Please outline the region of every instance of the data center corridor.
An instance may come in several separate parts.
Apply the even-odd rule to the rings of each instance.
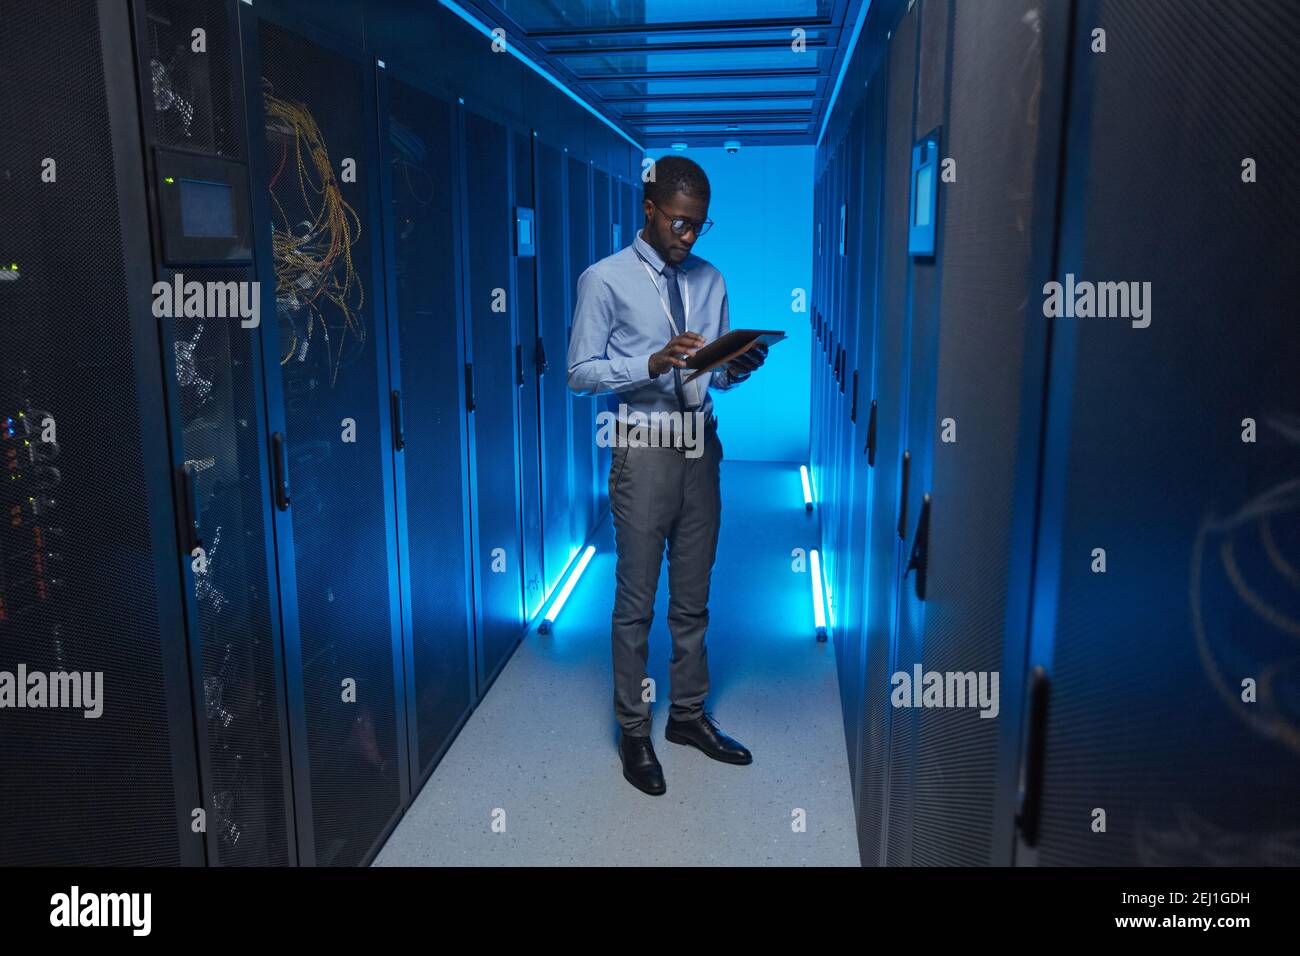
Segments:
[[[1300,2],[1284,0],[353,0],[50,0],[22,5],[0,33],[0,634],[0,866],[355,867],[374,878],[404,865],[1300,866],[1300,386],[1294,269],[1300,258],[1300,181],[1291,173],[1300,115]],[[714,413],[725,456],[707,641],[710,689],[680,711],[704,735],[698,701],[755,759],[740,767],[669,742],[668,568],[661,568],[648,662],[656,687],[652,738],[668,787],[628,772],[645,720],[634,704],[653,534],[695,505],[691,567],[711,561],[716,493],[674,496],[663,464],[635,491],[608,479],[628,442],[609,424],[645,414]],[[630,499],[656,513],[619,604],[632,609],[613,668],[614,514]]]
[[[593,541],[599,550],[569,598],[563,617],[549,636],[531,630],[378,855],[374,865],[557,865],[858,866],[859,859],[832,644],[815,640],[810,575],[793,570],[793,550],[815,548],[816,517],[804,509],[797,463],[729,461],[723,465],[723,523],[713,576],[709,646],[712,706],[720,722],[754,750],[754,764],[735,768],[662,740],[667,701],[667,572],[661,578],[650,648],[650,674],[659,689],[654,734],[669,789],[662,798],[650,798],[627,785],[619,774],[615,725],[609,705],[610,633],[614,570],[613,534],[607,517]],[[504,810],[505,830],[494,831],[494,813]],[[806,831],[791,826],[800,810],[806,814]]]

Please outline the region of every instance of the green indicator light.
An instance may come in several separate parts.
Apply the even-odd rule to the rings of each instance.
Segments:
[[[173,184],[175,180],[170,176],[164,178],[164,182],[168,184]]]

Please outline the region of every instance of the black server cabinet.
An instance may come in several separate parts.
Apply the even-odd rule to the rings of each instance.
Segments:
[[[842,585],[847,554],[844,550],[842,531],[846,496],[845,454],[847,417],[846,394],[847,355],[855,333],[856,317],[853,313],[852,290],[854,275],[848,255],[853,240],[850,223],[854,215],[856,198],[849,187],[853,179],[854,148],[847,134],[840,142],[837,168],[840,196],[840,241],[836,257],[836,294],[837,350],[834,380],[831,384],[828,426],[829,471],[828,478],[828,509],[826,514],[828,606],[832,630],[842,648],[844,629],[840,611],[844,596]]]
[[[261,372],[260,319],[235,313],[188,315],[174,306],[157,318],[163,347],[177,497],[182,503],[181,536],[194,701],[199,702],[199,751],[209,862],[216,864],[288,864],[296,861],[280,635]],[[230,0],[183,3],[176,0],[149,0],[136,6],[138,66],[156,279],[174,287],[176,282],[252,292],[255,278],[252,257],[245,112],[235,7]],[[226,242],[190,236],[201,229],[178,227],[171,212],[196,179],[203,190],[227,189],[235,239]]]
[[[912,711],[913,738],[895,758],[913,767],[911,833],[897,835],[907,846],[906,861],[917,864],[1007,865],[1011,859],[1020,692],[1024,680],[1025,630],[1047,324],[1032,304],[1047,277],[1052,245],[1067,10],[1030,0],[979,13],[966,5],[924,0],[916,113],[918,136],[939,128],[940,156],[957,158],[958,179],[940,184],[937,210],[938,301],[920,259],[913,272],[913,368],[910,392],[909,441],[913,456],[906,575],[899,600],[899,645],[914,656],[898,660],[899,671],[921,661],[926,671],[974,675],[988,696],[959,706]],[[984,183],[1015,184],[1012,189],[972,188]]]
[[[822,532],[821,536],[823,573],[829,544],[825,534],[826,520],[824,505],[829,498],[827,482],[829,467],[830,390],[833,384],[833,368],[832,347],[836,326],[835,278],[839,244],[839,196],[838,187],[839,169],[837,148],[831,148],[825,176],[826,196],[827,238],[821,295],[822,303],[822,334],[820,361],[813,377],[818,414],[812,438],[812,462],[810,467],[813,495],[817,505],[817,516]]]
[[[613,181],[610,175],[598,167],[592,167],[592,183],[593,263],[613,254],[613,226],[617,218],[617,205],[613,197]],[[595,515],[602,515],[608,506],[608,476],[610,468],[611,451],[609,447],[594,443],[594,470],[592,475]],[[603,396],[595,401],[597,424],[607,398]]]
[[[936,434],[934,398],[939,326],[938,303],[938,264],[943,252],[942,207],[936,204],[929,213],[936,222],[936,256],[913,253],[906,237],[900,251],[910,259],[905,292],[905,344],[902,354],[902,380],[897,400],[901,405],[903,448],[907,463],[900,481],[896,530],[902,547],[897,572],[893,671],[915,675],[915,666],[934,669],[934,651],[925,645],[926,602],[921,599],[921,570],[913,566],[923,557],[931,505],[931,471]],[[895,707],[889,749],[891,776],[888,861],[895,866],[911,864],[912,833],[927,814],[944,814],[943,800],[974,802],[975,796],[952,782],[966,768],[937,761],[922,762],[929,756],[917,750],[922,720],[932,726],[938,720],[948,732],[959,733],[977,725],[978,730],[997,726],[972,711]],[[913,151],[923,139],[945,143],[944,119],[948,9],[946,0],[920,0],[908,15],[916,63],[911,141],[904,146],[910,172],[905,201],[919,208],[925,197],[917,194],[917,182],[913,167]],[[972,408],[945,409],[958,417],[971,416]],[[963,600],[964,594],[943,594],[947,602]],[[949,669],[965,672],[959,657]],[[908,213],[909,232],[916,214]],[[956,842],[970,835],[963,830]]]
[[[852,520],[849,543],[854,563],[849,575],[849,588],[854,590],[850,620],[855,644],[855,663],[849,674],[856,697],[850,756],[856,804],[869,770],[876,777],[881,772],[880,739],[867,739],[866,727],[878,734],[885,713],[887,681],[879,649],[867,643],[869,606],[865,585],[871,559],[871,503],[878,472],[875,456],[876,424],[878,412],[876,370],[880,288],[877,268],[883,199],[882,156],[886,109],[886,85],[883,72],[879,72],[867,87],[864,100],[863,159],[861,168],[862,214],[861,248],[853,252],[854,268],[859,269],[859,329],[855,362],[857,373],[856,431],[850,451],[855,460],[851,496]],[[883,57],[877,69],[884,70]]]
[[[175,533],[158,337],[152,313],[149,236],[129,17],[121,4],[50,2],[12,11],[0,33],[0,105],[6,128],[0,140],[0,203],[4,268],[0,289],[0,445],[4,456],[4,526],[0,536],[0,663],[10,697],[0,715],[0,859],[3,864],[198,864],[206,858],[202,836],[191,829],[192,814],[201,806],[186,655],[180,543]],[[72,680],[41,684],[33,674],[84,674],[82,696],[74,701]]]
[[[488,687],[522,636],[524,620],[519,472],[519,401],[517,333],[513,281],[513,211],[510,199],[511,146],[509,129],[472,111],[463,111],[462,161],[467,311],[474,410],[473,494],[475,505],[475,582],[479,603],[479,628],[477,636],[477,671],[479,695]]]
[[[539,386],[541,346],[537,296],[536,207],[534,184],[532,133],[512,129],[510,136],[514,239],[511,252],[514,257],[515,289],[512,297],[516,312],[516,379],[519,402],[519,456],[522,538],[521,558],[523,581],[524,617],[530,620],[540,609],[545,597],[542,477],[547,449],[543,441]]]
[[[853,539],[854,508],[860,499],[858,487],[865,464],[854,453],[858,439],[857,408],[860,387],[857,360],[860,339],[870,336],[872,317],[863,307],[860,297],[864,267],[862,259],[864,220],[867,202],[863,189],[865,111],[860,105],[853,114],[846,137],[846,156],[845,329],[837,433],[839,437],[839,490],[836,523],[838,554],[836,565],[837,612],[836,634],[839,639],[836,649],[845,738],[852,785],[856,789],[857,777],[856,743],[860,709],[859,686],[856,677],[860,650],[861,564],[860,542]]]
[[[898,826],[906,826],[908,806],[897,804],[906,792],[896,780],[900,770],[888,760],[896,712],[889,700],[891,674],[895,671],[895,619],[902,540],[899,505],[903,486],[910,478],[910,455],[904,446],[906,369],[909,358],[908,290],[911,266],[908,250],[908,199],[910,192],[910,157],[913,140],[913,101],[916,61],[917,12],[907,12],[894,32],[886,64],[873,82],[885,82],[886,109],[883,152],[881,156],[882,194],[879,251],[880,288],[875,350],[875,381],[876,421],[864,588],[868,610],[866,623],[863,731],[864,747],[859,794],[859,843],[864,864],[886,863],[886,844]]]
[[[534,166],[537,226],[537,294],[541,360],[539,388],[543,442],[543,504],[545,592],[549,597],[559,585],[564,570],[584,540],[588,529],[579,526],[573,510],[573,438],[569,392],[566,379],[567,331],[571,314],[567,278],[567,175],[564,152],[541,137],[534,138]]]
[[[597,515],[595,493],[596,473],[595,424],[596,408],[605,401],[603,397],[576,396],[571,393],[573,456],[573,497],[574,543],[580,546],[593,526]],[[591,165],[571,155],[568,159],[568,283],[570,307],[566,321],[571,333],[572,309],[578,278],[593,262]]]
[[[854,326],[854,336],[845,359],[846,392],[843,511],[841,526],[842,558],[840,624],[844,637],[842,644],[843,664],[840,670],[846,741],[852,785],[855,794],[859,782],[861,711],[861,665],[864,603],[861,585],[865,553],[865,499],[868,481],[866,457],[859,451],[867,433],[868,416],[862,412],[870,393],[871,343],[874,330],[874,272],[876,205],[879,190],[871,182],[872,170],[879,170],[866,129],[873,119],[866,101],[856,112],[850,135],[854,154],[849,172],[854,202],[849,219],[848,266],[853,279],[850,321]]]
[[[1296,865],[1300,860],[1300,728],[1294,649],[1300,626],[1300,507],[1297,491],[1299,383],[1295,373],[1295,271],[1300,191],[1292,171],[1300,61],[1278,53],[1300,45],[1300,10],[1286,1],[1233,6],[1088,0],[1077,4],[1058,261],[1059,310],[1042,289],[1029,308],[1053,313],[1048,420],[1031,663],[1046,671],[1045,720],[1030,726],[1029,752],[1044,746],[1041,783],[1029,779],[1018,861],[1048,864],[1161,865]],[[1107,51],[1093,54],[1093,30],[1105,30]]]
[[[463,333],[456,107],[380,70],[378,74],[389,339],[388,359],[394,437],[393,448],[399,519],[398,531],[412,792],[430,775],[472,707],[475,691],[470,545],[469,440],[465,393],[465,345]]]
[[[390,409],[384,322],[383,261],[373,64],[242,7],[247,89],[257,94],[250,108],[254,202],[259,244],[259,274],[276,278],[263,286],[263,334],[281,591],[300,862],[311,865],[353,865],[368,862],[397,818],[408,792]]]

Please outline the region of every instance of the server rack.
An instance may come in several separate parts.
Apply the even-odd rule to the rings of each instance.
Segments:
[[[864,697],[880,704],[864,712],[864,738],[881,741],[881,752],[888,753],[898,715],[888,700],[889,676],[898,669],[894,637],[901,551],[900,504],[904,475],[910,467],[910,455],[905,447],[903,395],[909,340],[906,293],[910,283],[910,258],[907,253],[909,154],[914,138],[913,96],[916,61],[916,14],[914,9],[895,28],[884,70],[886,105],[882,163],[882,193],[879,267],[881,286],[876,342],[876,423],[868,547],[870,556],[863,585],[869,610],[865,631],[868,687]],[[861,789],[863,806],[858,820],[865,863],[884,863],[887,844],[906,808],[895,804],[895,769],[885,756]]]
[[[391,413],[384,321],[385,307],[374,62],[299,24],[291,27],[266,12],[242,11],[247,87],[260,93],[249,112],[255,221],[261,236],[259,273],[277,278],[263,286],[263,336],[282,607],[300,861],[317,865],[366,863],[395,824],[410,793],[402,659],[397,547]]]
[[[1297,63],[1268,52],[1293,48],[1300,37],[1300,16],[1290,3],[1270,2],[1234,8],[1090,1],[1077,3],[1072,29],[1068,116],[1055,280],[1150,282],[1145,320],[1133,306],[1108,316],[1063,315],[1053,321],[1030,666],[1044,669],[1025,753],[1043,758],[1026,785],[1016,861],[1042,864],[1169,865],[1295,865],[1300,751],[1293,667],[1297,613],[1296,434],[1292,419],[1300,396],[1286,344],[1295,342],[1293,272],[1300,194],[1293,177],[1279,174],[1293,148]],[[1107,53],[1093,54],[1094,30],[1105,30]]]
[[[845,310],[846,332],[840,375],[838,472],[840,488],[836,528],[839,556],[836,566],[836,589],[839,596],[836,633],[841,637],[837,655],[851,785],[856,790],[856,742],[860,691],[856,678],[860,648],[862,594],[856,583],[860,580],[861,550],[853,535],[862,466],[856,454],[859,433],[858,412],[861,385],[857,359],[862,340],[871,338],[874,317],[863,306],[862,291],[864,234],[864,218],[868,201],[863,191],[865,109],[855,110],[846,141]]]
[[[225,865],[285,865],[296,861],[288,732],[283,695],[284,674],[269,486],[259,332],[243,315],[186,315],[173,301],[173,314],[159,316],[176,501],[181,502],[178,530],[194,701],[203,703],[196,713],[208,861]],[[250,289],[256,279],[249,217],[248,152],[237,20],[233,2],[212,0],[199,4],[149,0],[135,5],[136,56],[154,275],[163,283],[235,283]],[[235,239],[192,238],[173,219],[179,192],[191,187],[192,178],[230,193]]]
[[[571,306],[575,300],[578,277],[593,263],[592,171],[590,163],[569,154],[567,171],[568,231],[568,289],[570,307],[566,324],[571,335]],[[591,528],[597,516],[595,489],[596,480],[595,415],[598,399],[570,394],[572,414],[574,513],[579,529]],[[585,540],[585,532],[575,535],[575,542]]]
[[[920,482],[911,506],[920,509],[907,554],[910,571],[900,596],[900,629],[907,627],[927,670],[999,676],[997,717],[981,717],[974,707],[916,710],[911,748],[914,811],[905,859],[915,863],[1009,864],[1010,829],[1015,813],[1016,743],[1024,676],[1024,597],[1029,561],[1020,546],[1033,519],[1043,361],[1043,328],[1025,304],[1044,280],[1037,267],[1051,248],[1060,99],[1036,94],[1050,77],[1045,64],[1062,59],[1065,20],[1041,3],[1012,5],[976,22],[961,5],[930,2],[922,11],[922,81],[917,92],[918,134],[939,128],[940,155],[958,157],[957,183],[1002,182],[1019,184],[1010,195],[944,185],[937,217],[938,298],[914,310],[914,321],[929,321],[928,359],[913,372],[922,430],[914,463]],[[991,116],[1008,114],[1013,118],[998,138],[986,135]],[[946,93],[936,64],[946,60],[950,74]]]
[[[0,392],[6,521],[0,541],[0,666],[16,679],[19,671],[82,673],[100,692],[62,706],[6,707],[0,714],[0,849],[4,864],[201,864],[205,858],[204,838],[191,828],[195,810],[202,809],[181,600],[181,549],[174,522],[160,348],[151,309],[150,249],[130,20],[120,3],[40,4],[8,19],[0,44],[9,79],[0,90],[8,130],[0,145],[0,167],[8,172],[3,198],[5,279],[0,286]]]
[[[908,160],[907,240],[902,248],[908,259],[904,312],[904,346],[901,358],[901,385],[897,398],[900,408],[904,464],[900,471],[897,529],[900,549],[896,573],[893,672],[913,672],[917,663],[930,667],[931,650],[925,643],[926,602],[922,598],[920,561],[931,509],[930,482],[935,436],[934,384],[939,334],[938,288],[944,229],[937,228],[936,255],[914,254],[910,240],[919,190],[914,178],[913,151],[927,140],[943,144],[947,57],[945,39],[949,12],[945,0],[927,0],[914,6],[907,16],[908,26],[895,36],[914,44],[915,77],[911,84],[911,139],[900,147]],[[890,729],[890,810],[887,861],[892,864],[911,864],[912,831],[924,825],[923,814],[929,809],[917,795],[928,785],[944,787],[942,766],[924,765],[918,749],[919,723],[935,714],[912,707],[897,709]],[[943,225],[941,205],[931,209],[931,217]],[[968,712],[954,712],[958,720],[972,715]]]
[[[567,276],[568,238],[566,152],[541,136],[534,137],[534,168],[537,221],[537,266],[539,345],[539,399],[541,410],[543,461],[542,468],[545,592],[549,597],[559,585],[563,573],[584,539],[588,528],[576,518],[572,506],[574,491],[574,441],[570,395],[566,379],[567,329],[571,314]]]
[[[514,236],[511,251],[514,258],[517,333],[516,344],[516,381],[519,400],[519,445],[524,619],[529,620],[538,613],[546,597],[544,555],[542,476],[547,449],[543,441],[540,399],[541,354],[536,245],[536,217],[537,197],[534,189],[533,138],[531,131],[511,129],[513,211],[511,219]]]
[[[479,601],[477,673],[480,696],[495,677],[522,636],[524,616],[519,457],[518,338],[512,255],[513,211],[510,194],[499,186],[510,181],[512,158],[509,130],[493,120],[466,109],[462,115],[462,206],[465,225],[465,281],[474,417],[475,580]]]
[[[378,81],[388,315],[388,366],[393,414],[393,456],[398,506],[399,570],[402,591],[404,663],[412,791],[417,791],[434,769],[475,704],[474,598],[471,570],[470,426],[466,400],[466,354],[461,261],[457,106],[406,81],[404,75],[382,67]]]
[[[857,376],[856,431],[849,453],[855,458],[851,506],[853,513],[849,544],[855,562],[849,573],[849,586],[856,594],[850,625],[855,631],[856,667],[848,669],[857,703],[852,719],[851,771],[854,775],[854,800],[860,800],[865,781],[878,779],[880,767],[880,728],[884,716],[880,692],[885,680],[884,667],[877,649],[866,642],[867,617],[871,611],[864,585],[870,571],[871,505],[876,475],[875,448],[878,409],[876,371],[880,288],[877,268],[883,204],[881,164],[874,159],[881,154],[886,118],[886,84],[882,81],[869,85],[863,107],[862,219],[861,248],[855,251],[854,261],[860,272],[858,321],[865,326],[860,330],[855,366]],[[870,739],[865,731],[869,724],[874,735]]]

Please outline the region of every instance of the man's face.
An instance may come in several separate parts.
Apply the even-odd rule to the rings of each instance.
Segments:
[[[667,263],[678,265],[689,255],[694,244],[698,238],[694,225],[702,222],[708,218],[708,201],[682,192],[676,192],[670,200],[656,204],[647,199],[643,201],[643,209],[647,217],[646,238]],[[691,221],[679,236],[671,228],[672,220],[678,218]]]

